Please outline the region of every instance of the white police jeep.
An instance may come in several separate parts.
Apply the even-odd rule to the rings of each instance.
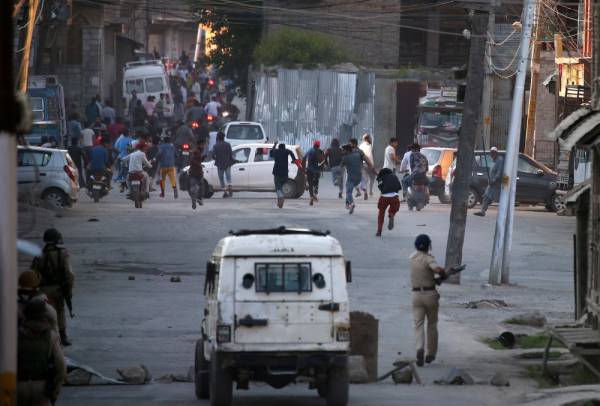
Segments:
[[[281,228],[267,230],[244,230],[233,233],[219,242],[207,266],[204,292],[206,299],[201,339],[197,340],[195,354],[195,388],[198,399],[210,399],[212,406],[227,406],[231,404],[234,380],[238,389],[248,389],[250,381],[265,382],[275,388],[282,388],[291,383],[308,382],[311,389],[317,389],[319,395],[325,397],[329,406],[343,406],[347,404],[349,387],[347,364],[350,335],[350,326],[347,284],[351,279],[350,263],[345,261],[339,241],[325,233],[304,229]]]

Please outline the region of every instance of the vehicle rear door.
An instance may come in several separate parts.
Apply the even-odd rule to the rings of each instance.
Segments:
[[[235,319],[234,342],[240,344],[321,344],[334,342],[333,322],[336,305],[333,301],[332,272],[332,258],[323,257],[310,259],[302,258],[236,258],[235,275]],[[253,278],[252,285],[246,282]],[[316,282],[321,277],[323,283]]]
[[[548,197],[548,180],[544,175],[543,170],[540,174],[541,169],[534,162],[524,155],[520,155],[518,161],[517,185],[516,192],[516,200],[522,202],[540,203],[545,201]]]
[[[47,171],[47,166],[51,159],[52,154],[48,152],[24,149],[17,150],[17,182],[18,194],[20,198],[28,198],[32,196],[32,192],[36,194],[35,198],[40,197],[36,195],[42,192],[38,186],[52,175]]]
[[[493,162],[490,156],[486,154],[476,154],[474,159],[472,176],[471,185],[475,187],[480,194],[484,192],[489,182],[489,172],[493,163]]]
[[[253,162],[250,168],[249,184],[252,189],[274,190],[274,182],[272,173],[274,162],[272,157],[270,156],[271,146],[267,146],[263,147],[256,147]]]
[[[249,175],[251,163],[250,158],[251,160],[253,152],[251,147],[238,147],[233,149],[233,156],[236,163],[231,168],[232,185],[234,189],[243,190],[248,189],[249,183]]]

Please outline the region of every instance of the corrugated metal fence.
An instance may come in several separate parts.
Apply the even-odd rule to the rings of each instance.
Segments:
[[[374,120],[375,74],[366,72],[350,73],[325,70],[301,70],[277,69],[276,71],[255,73],[255,93],[252,119],[262,124],[270,140],[277,139],[288,144],[298,144],[306,151],[312,144],[314,140],[320,140],[323,146],[328,146],[333,138],[338,138],[341,143],[347,143],[351,137],[359,138],[366,131],[373,136]]]

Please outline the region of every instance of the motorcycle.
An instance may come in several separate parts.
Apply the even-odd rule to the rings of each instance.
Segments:
[[[98,203],[100,199],[108,194],[107,176],[104,171],[98,171],[91,174],[88,183],[87,193],[89,197],[93,199],[95,203]]]
[[[145,179],[143,173],[137,172],[127,174],[130,186],[130,193],[128,194],[128,198],[134,201],[135,208],[142,208],[142,202],[148,198],[146,191]]]
[[[426,176],[422,178],[417,178],[413,179],[412,184],[408,188],[406,195],[406,199],[409,210],[413,210],[414,207],[418,211],[422,210],[429,202],[429,188]]]
[[[179,156],[180,160],[179,165],[180,163],[180,168],[184,168],[190,164],[190,145],[188,144],[182,144],[179,151]]]

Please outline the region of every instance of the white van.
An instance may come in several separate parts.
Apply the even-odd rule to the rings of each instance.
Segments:
[[[149,60],[147,61],[139,61],[126,63],[123,76],[123,94],[126,99],[128,109],[131,98],[132,91],[136,91],[138,99],[145,103],[150,95],[155,97],[155,102],[159,101],[161,94],[164,98],[164,113],[165,117],[172,117],[174,112],[174,107],[169,80],[169,78],[161,61],[157,60]]]
[[[248,389],[250,381],[264,382],[277,389],[292,383],[305,382],[327,400],[328,406],[345,406],[348,401],[349,384],[347,363],[350,337],[350,323],[347,284],[351,279],[351,264],[344,259],[339,241],[325,233],[304,229],[280,228],[265,230],[244,230],[232,233],[218,243],[207,266],[204,293],[206,299],[200,339],[196,342],[195,359],[195,388],[198,399],[210,399],[212,406],[229,406],[232,401],[233,382],[237,382],[237,389]]]

